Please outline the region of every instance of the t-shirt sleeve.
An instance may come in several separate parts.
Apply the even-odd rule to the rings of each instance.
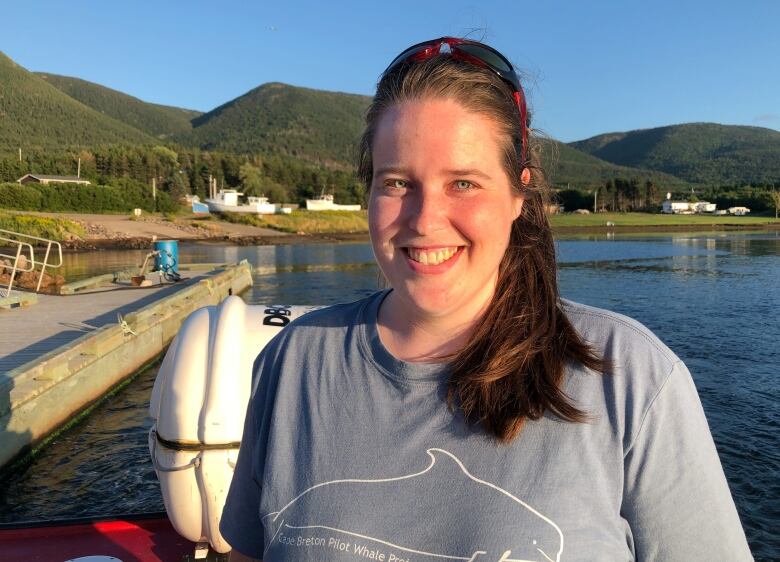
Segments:
[[[624,461],[624,489],[622,514],[630,526],[637,561],[696,561],[727,560],[734,561],[753,560],[721,466],[693,380],[684,364],[677,362],[647,410],[639,430],[627,450]]]
[[[257,435],[257,428],[253,411],[254,400],[250,400],[245,422],[242,440],[234,473],[220,523],[220,530],[223,536],[234,549],[247,556],[262,559],[264,545],[263,528],[260,516],[261,487],[255,476],[254,463]]]

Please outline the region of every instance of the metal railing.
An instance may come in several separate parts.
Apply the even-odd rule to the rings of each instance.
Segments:
[[[63,265],[62,245],[56,241],[40,237],[0,229],[0,246],[10,246],[10,251],[0,248],[0,259],[8,258],[14,261],[10,266],[5,263],[0,263],[0,270],[11,269],[8,286],[3,297],[9,297],[17,272],[33,272],[37,266],[41,266],[37,285],[35,291],[39,292],[46,268],[57,269]],[[42,261],[36,260],[34,244],[46,247]],[[49,263],[53,248],[56,253],[57,263]]]

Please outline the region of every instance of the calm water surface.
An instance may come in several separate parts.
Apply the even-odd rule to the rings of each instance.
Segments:
[[[780,448],[780,321],[780,233],[719,234],[690,234],[615,237],[587,236],[559,241],[560,284],[566,298],[630,315],[648,326],[686,362],[694,377],[739,511],[756,560],[780,560]],[[100,405],[86,420],[58,437],[30,466],[0,486],[0,521],[163,510],[159,489],[149,459],[145,436],[151,424],[146,412],[157,367],[142,373],[132,384]],[[181,263],[248,260],[258,268],[282,267],[280,272],[255,276],[254,286],[242,296],[248,303],[328,304],[360,298],[376,290],[378,276],[368,244],[237,247],[181,245]],[[68,255],[65,263],[67,279],[90,276],[142,263],[144,251],[114,251]]]

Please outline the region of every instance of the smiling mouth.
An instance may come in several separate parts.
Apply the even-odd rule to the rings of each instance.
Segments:
[[[430,250],[410,247],[405,248],[406,253],[410,259],[424,265],[438,265],[449,260],[461,250],[461,247],[456,246],[452,247],[440,248]]]

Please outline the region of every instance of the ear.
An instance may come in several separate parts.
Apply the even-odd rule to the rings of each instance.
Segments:
[[[528,186],[531,180],[531,174],[530,170],[526,166],[522,171],[520,176],[521,182],[523,186]]]

